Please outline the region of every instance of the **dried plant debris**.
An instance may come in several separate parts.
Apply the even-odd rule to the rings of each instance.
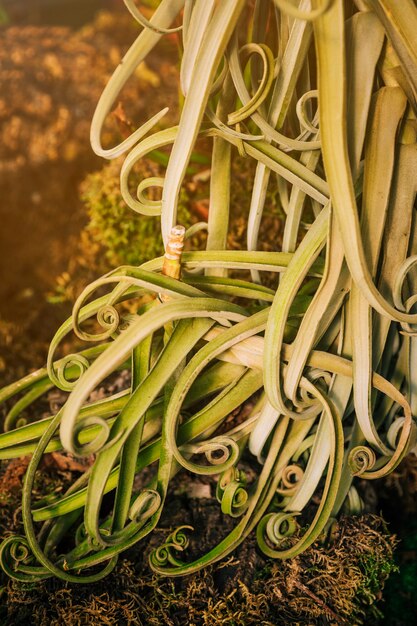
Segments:
[[[155,575],[147,568],[145,555],[138,551],[127,554],[107,580],[86,587],[51,581],[30,585],[9,581],[3,591],[3,599],[7,604],[7,614],[3,611],[4,624],[17,625],[29,622],[35,626],[66,624],[70,626],[102,625],[187,626],[272,626],[293,624],[308,625],[342,624],[354,626],[377,624],[381,613],[375,602],[379,600],[386,580],[394,569],[393,550],[396,542],[379,516],[341,518],[330,546],[314,545],[297,558],[276,564],[260,556],[256,551],[254,541],[250,539],[233,558],[212,566],[207,570],[182,579],[170,580]],[[219,520],[212,517],[215,508],[207,501],[200,506],[212,524]],[[188,501],[188,507],[194,510],[198,501]],[[171,522],[174,526],[180,516],[172,514]]]

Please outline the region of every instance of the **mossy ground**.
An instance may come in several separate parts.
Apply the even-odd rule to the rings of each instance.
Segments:
[[[196,574],[177,579],[164,578],[153,574],[148,565],[148,555],[153,548],[161,544],[167,534],[180,524],[194,525],[188,556],[192,559],[219,540],[233,528],[234,521],[221,513],[217,501],[211,497],[188,497],[187,493],[207,495],[207,485],[195,484],[195,478],[183,475],[176,478],[176,496],[169,501],[158,532],[123,555],[114,571],[105,580],[89,585],[75,585],[53,580],[27,585],[2,578],[0,618],[2,624],[9,626],[24,624],[60,626],[102,625],[111,626],[133,625],[154,626],[239,626],[303,624],[307,625],[332,624],[363,625],[377,624],[381,615],[379,604],[386,579],[395,568],[393,557],[396,541],[381,518],[370,514],[359,517],[343,517],[334,529],[331,543],[317,543],[295,559],[274,562],[260,555],[252,534],[231,557]],[[21,529],[19,508],[20,484],[26,465],[25,461],[14,461],[3,468],[0,492],[2,507],[1,522],[3,534]],[[38,480],[44,492],[63,487],[70,477],[70,471],[60,471],[50,458],[39,474]]]

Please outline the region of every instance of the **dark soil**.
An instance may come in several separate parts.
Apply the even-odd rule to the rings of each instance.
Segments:
[[[385,618],[382,623],[385,626],[407,626],[414,623],[417,610],[417,480],[417,456],[412,452],[392,474],[387,477],[379,491],[380,508],[385,518],[389,521],[390,529],[397,534],[400,540],[394,556],[399,570],[388,581],[386,592],[386,601]]]

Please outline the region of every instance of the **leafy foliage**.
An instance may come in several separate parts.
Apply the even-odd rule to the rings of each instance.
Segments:
[[[59,328],[51,343],[47,367],[1,390],[1,401],[22,394],[9,411],[0,444],[2,458],[32,453],[23,489],[24,537],[7,537],[0,548],[0,563],[9,576],[26,583],[54,576],[70,582],[96,582],[114,569],[120,553],[153,533],[172,494],[172,478],[181,469],[214,481],[222,514],[237,522],[215,546],[187,560],[191,526],[183,522],[149,553],[150,565],[158,573],[176,577],[200,570],[230,555],[255,529],[258,545],[265,555],[291,564],[331,528],[343,505],[352,513],[362,510],[354,479],[376,480],[393,471],[415,443],[416,384],[415,355],[417,233],[415,216],[416,118],[417,60],[412,38],[417,29],[417,10],[413,0],[352,3],[334,0],[301,1],[297,7],[287,0],[227,0],[223,2],[162,0],[150,22],[131,0],[124,1],[143,29],[104,90],[93,119],[90,138],[97,155],[114,159],[127,152],[120,174],[121,195],[130,208],[144,216],[160,216],[165,255],[138,265],[123,265],[90,284],[75,302],[72,317]],[[184,103],[178,124],[152,132],[168,112],[164,108],[113,148],[102,146],[102,128],[122,86],[162,36],[176,36],[180,29],[183,47],[180,80]],[[45,452],[63,450],[75,456],[94,456],[92,467],[60,498],[32,503],[32,489],[37,467]],[[208,221],[177,225],[181,193],[197,140],[212,140]],[[233,171],[230,164],[237,154],[255,164],[244,248],[228,248]],[[258,241],[268,186],[279,198],[285,222],[278,249],[264,248]],[[69,393],[64,407],[46,420],[16,428],[21,412],[53,386]],[[137,182],[134,171],[138,160],[172,145],[164,178],[154,174]],[[103,380],[123,367],[131,370],[130,387],[102,399],[93,396]],[[79,339],[96,345],[57,360],[56,351],[73,330]],[[372,600],[381,569],[376,555],[361,562],[367,577],[366,593]],[[208,231],[204,250],[183,249],[185,242],[201,231]],[[248,476],[242,465],[245,457],[259,462]],[[116,240],[121,244],[130,239],[121,225]],[[227,419],[243,405],[236,423]],[[147,478],[137,487],[137,475]]]

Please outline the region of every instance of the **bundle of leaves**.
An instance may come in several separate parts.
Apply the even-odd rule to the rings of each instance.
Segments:
[[[415,208],[417,58],[412,43],[417,27],[417,9],[414,2],[375,1],[303,0],[296,6],[287,0],[227,0],[223,2],[162,0],[150,23],[131,0],[124,1],[143,29],[104,90],[92,121],[91,144],[98,154],[109,159],[128,152],[120,171],[121,194],[130,208],[146,216],[160,216],[165,255],[139,265],[123,265],[90,284],[76,300],[71,318],[59,328],[50,346],[47,366],[0,391],[0,400],[11,403],[0,443],[1,458],[32,454],[23,485],[22,510],[24,535],[6,537],[0,548],[0,565],[9,576],[27,584],[54,576],[71,583],[99,581],[115,568],[120,554],[137,544],[151,548],[148,561],[157,574],[175,577],[197,572],[231,555],[255,530],[258,547],[269,559],[297,559],[330,530],[342,508],[359,513],[363,505],[354,481],[380,479],[395,469],[415,443],[416,384],[415,354],[417,234]],[[184,103],[178,125],[149,133],[167,114],[164,108],[113,148],[103,147],[101,131],[123,85],[164,34],[170,36],[183,28],[180,80]],[[210,546],[200,542],[183,510],[178,523],[163,539],[157,531],[170,502],[176,501],[175,476],[182,470],[201,477],[214,486],[222,515],[221,534]],[[207,221],[177,225],[177,210],[195,146],[211,137],[212,149]],[[92,458],[91,467],[62,494],[32,501],[37,468],[45,454],[64,450],[75,456]],[[237,154],[254,162],[245,248],[228,249],[233,159]],[[286,219],[275,249],[257,244],[268,186],[274,190]],[[21,426],[22,412],[55,386],[69,395],[63,406],[51,417]],[[136,161],[172,145],[164,177],[150,176],[131,187]],[[96,389],[122,369],[131,370],[129,386],[99,398]],[[93,346],[57,360],[56,351],[72,332]],[[191,249],[194,235],[205,230],[204,250]],[[289,577],[299,561],[291,560],[284,566]]]

